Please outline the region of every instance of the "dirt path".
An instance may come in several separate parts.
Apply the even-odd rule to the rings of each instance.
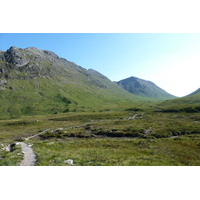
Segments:
[[[24,159],[21,161],[20,166],[34,166],[36,161],[36,156],[34,152],[31,147],[31,145],[23,142],[19,142],[20,146],[21,144],[22,151],[24,154]],[[49,130],[50,129],[48,129],[44,130],[44,131],[32,136],[25,138],[26,141],[39,135],[44,133],[45,132]]]
[[[32,149],[30,145],[23,142],[19,142],[19,144],[20,144],[22,148],[22,152],[24,153],[24,159],[21,161],[20,166],[34,166],[36,161],[36,157],[35,154]]]
[[[42,134],[51,129],[47,129],[41,132],[39,132],[39,133],[29,137],[25,138],[26,141],[37,136]]]

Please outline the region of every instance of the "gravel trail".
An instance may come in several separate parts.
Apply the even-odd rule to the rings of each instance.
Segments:
[[[34,166],[36,161],[36,157],[35,154],[32,149],[31,146],[23,142],[19,142],[20,146],[21,144],[22,150],[24,153],[24,159],[21,161],[20,166]]]
[[[21,161],[20,166],[35,166],[36,160],[36,156],[34,152],[31,147],[31,145],[23,142],[17,142],[21,145],[22,151],[24,154],[24,159]],[[39,135],[44,133],[49,130],[51,129],[47,129],[35,135],[25,138],[26,141]]]
[[[25,140],[28,140],[42,134],[48,131],[49,130],[51,129],[47,129],[41,132],[39,132],[39,133],[29,137],[25,138]]]

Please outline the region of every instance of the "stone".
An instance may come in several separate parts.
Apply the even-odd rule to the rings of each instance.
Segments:
[[[1,80],[0,81],[1,86],[2,85],[7,83],[7,80],[3,79]]]
[[[74,165],[73,162],[73,160],[71,159],[67,159],[69,160],[65,160],[64,163],[66,163],[70,165]]]

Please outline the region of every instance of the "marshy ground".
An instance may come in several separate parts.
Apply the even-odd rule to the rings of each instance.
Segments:
[[[120,112],[114,111],[87,113],[89,112],[75,113],[74,112],[61,114],[26,117],[15,119],[0,121],[0,141],[2,148],[11,143],[19,141],[23,141],[32,145],[31,147],[36,155],[36,161],[35,165],[54,166],[59,166],[70,165],[66,162],[69,158],[73,160],[74,165],[79,166],[173,166],[196,166],[200,165],[200,113],[183,113],[185,112],[171,113],[157,112],[146,110],[128,109],[130,110]],[[0,151],[0,165],[19,165],[23,158],[20,147],[16,146],[11,153],[2,149]],[[27,140],[24,138],[30,138]]]

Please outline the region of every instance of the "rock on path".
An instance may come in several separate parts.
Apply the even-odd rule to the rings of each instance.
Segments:
[[[35,154],[32,149],[29,145],[23,142],[19,142],[20,146],[21,144],[22,150],[24,153],[24,158],[20,164],[20,166],[34,166],[36,161],[36,157]]]

